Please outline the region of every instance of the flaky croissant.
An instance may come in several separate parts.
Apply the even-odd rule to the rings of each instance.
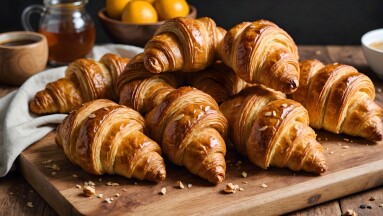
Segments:
[[[227,117],[229,124],[229,132],[231,140],[238,151],[242,154],[247,156],[252,163],[264,169],[270,166],[282,167],[286,167],[294,171],[302,170],[315,173],[322,173],[326,171],[327,167],[326,160],[323,151],[323,147],[316,140],[316,133],[308,126],[309,122],[308,113],[302,105],[297,102],[285,98],[284,94],[265,87],[261,85],[256,85],[245,89],[238,94],[228,99],[220,107],[222,113]]]
[[[293,99],[301,103],[308,111],[310,118],[310,126],[318,129],[322,128],[334,133],[343,133],[354,136],[359,136],[374,141],[382,140],[382,109],[374,102],[375,94],[374,86],[371,80],[365,75],[359,72],[353,67],[336,63],[324,66],[319,60],[307,60],[300,63],[301,72],[300,85],[298,89],[292,96]]]
[[[122,175],[129,178],[133,177],[142,180],[146,180],[156,182],[163,180],[166,176],[166,172],[164,162],[161,156],[161,150],[158,144],[143,134],[145,123],[144,118],[137,112],[130,108],[115,103],[109,100],[103,99],[99,99],[83,104],[79,109],[72,112],[67,116],[57,129],[56,143],[63,148],[66,155],[72,162],[91,174],[100,175],[105,173]]]
[[[217,45],[226,32],[223,28],[217,27],[215,22],[210,18],[204,17],[199,19],[181,18],[176,18],[166,21],[160,27],[155,33],[155,36],[145,45],[144,58],[145,67],[152,73],[159,73],[169,71],[196,72],[203,69],[214,62],[217,56]]]
[[[59,113],[67,113],[79,107],[82,103],[101,98],[117,100],[117,94],[115,91],[115,85],[117,78],[127,64],[129,60],[118,56],[114,54],[105,54],[100,60],[99,62],[89,59],[79,59],[69,64],[65,72],[65,77],[53,82],[47,84],[45,89],[36,93],[29,105],[30,110],[34,113],[38,114]]]
[[[192,173],[206,179],[210,182],[216,184],[221,182],[225,179],[226,163],[224,157],[226,153],[225,139],[228,125],[227,121],[220,111],[218,105],[212,97],[201,91],[190,87],[183,87],[176,89],[175,73],[157,75],[153,74],[150,78],[145,76],[150,72],[146,71],[140,56],[135,56],[119,78],[118,85],[120,96],[120,102],[143,112],[147,112],[146,119],[150,136],[162,146],[162,150],[172,163],[177,165],[184,166]],[[141,70],[144,79],[136,79]],[[151,109],[142,108],[146,106]]]
[[[254,22],[244,22],[237,25],[230,29],[218,46],[218,50],[220,57],[226,65],[230,66],[238,75],[242,79],[249,83],[259,83],[284,93],[292,93],[299,87],[299,68],[298,61],[299,57],[297,48],[293,40],[286,32],[270,21],[263,20],[259,20]]]
[[[196,88],[203,91],[211,96],[220,104],[227,98],[232,95],[239,93],[243,89],[250,85],[240,78],[237,75],[232,69],[220,61],[218,61],[205,69],[196,73],[189,73],[187,77],[187,84]]]

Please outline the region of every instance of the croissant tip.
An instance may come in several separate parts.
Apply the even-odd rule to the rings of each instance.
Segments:
[[[153,57],[149,57],[145,56],[144,61],[144,65],[147,70],[153,73],[159,73],[163,70],[162,69],[160,62],[157,58]]]
[[[318,174],[323,173],[327,171],[327,165],[325,161],[323,161],[318,167]]]
[[[217,184],[222,183],[225,178],[225,177],[224,173],[217,173],[213,178],[208,181],[212,183],[214,184]]]

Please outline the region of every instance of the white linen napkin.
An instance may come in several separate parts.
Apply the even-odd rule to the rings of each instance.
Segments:
[[[43,137],[58,126],[56,125],[61,123],[67,114],[55,114],[39,116],[29,112],[28,102],[33,98],[37,91],[45,89],[46,84],[65,76],[64,75],[66,67],[60,67],[47,70],[37,74],[28,79],[19,89],[12,92],[0,99],[0,177],[5,176],[9,171],[18,155],[26,148]],[[95,46],[92,51],[89,57],[98,60],[106,53],[114,53],[124,57],[131,58],[137,54],[143,52],[143,48],[125,45],[108,44],[101,46]]]

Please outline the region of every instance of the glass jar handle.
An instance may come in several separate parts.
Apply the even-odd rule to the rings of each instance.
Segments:
[[[30,21],[30,16],[34,13],[40,13],[41,16],[44,11],[45,11],[45,7],[41,5],[33,5],[29,6],[23,10],[21,19],[24,30],[29,31],[35,31],[32,27]]]

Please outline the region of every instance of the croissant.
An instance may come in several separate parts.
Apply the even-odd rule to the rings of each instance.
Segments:
[[[259,20],[254,22],[244,22],[237,25],[228,31],[218,46],[218,52],[224,63],[232,68],[237,73],[239,77],[249,83],[259,83],[284,93],[292,93],[299,87],[299,70],[298,59],[299,59],[297,47],[291,37],[286,32],[270,21],[263,20]]]
[[[117,78],[128,62],[128,59],[112,54],[105,54],[100,60],[99,62],[89,59],[79,59],[69,64],[65,72],[65,77],[53,82],[47,84],[45,89],[36,93],[29,105],[30,110],[34,113],[38,114],[59,113],[67,113],[79,107],[82,103],[101,98],[117,100],[117,94],[115,91],[115,85]]]
[[[196,72],[203,69],[214,62],[217,56],[217,46],[219,42],[223,37],[226,32],[223,28],[217,27],[215,23],[211,18],[205,17],[199,19],[181,18],[176,18],[166,21],[160,27],[155,33],[155,36],[145,45],[144,54],[144,62],[146,69],[153,73],[159,73],[169,71]]]
[[[285,99],[285,95],[281,93],[265,87],[261,85],[256,85],[245,89],[238,94],[230,98],[220,105],[220,109],[227,119],[229,123],[229,130],[230,138],[236,149],[242,154],[248,157],[251,162],[264,169],[270,166],[282,167],[286,167],[294,171],[298,171],[302,170],[319,174],[325,172],[327,168],[326,160],[323,151],[323,147],[316,140],[316,135],[313,129],[308,126],[309,122],[309,117],[306,109],[299,103],[289,99]]]
[[[63,148],[66,155],[72,162],[91,174],[100,175],[105,173],[122,175],[128,178],[132,177],[143,180],[158,182],[166,178],[166,174],[165,167],[161,152],[160,146],[155,142],[143,134],[145,123],[144,118],[137,112],[130,108],[115,103],[106,99],[99,99],[84,104],[77,110],[71,112],[57,128],[56,143]]]
[[[382,140],[382,109],[374,102],[375,94],[374,86],[371,80],[365,75],[359,72],[353,67],[346,65],[334,63],[325,66],[319,60],[307,60],[300,63],[301,73],[300,81],[301,85],[298,89],[291,97],[305,106],[309,114],[311,127],[318,129],[322,128],[334,133],[344,133],[353,136],[359,136],[372,141],[377,141]]]
[[[227,98],[232,95],[239,93],[243,89],[250,85],[240,78],[237,75],[232,69],[220,61],[217,62],[205,69],[199,72],[195,73],[189,73],[187,77],[187,81],[188,85],[192,86],[210,95],[220,104]]]
[[[227,133],[228,124],[226,119],[219,110],[218,105],[212,97],[201,91],[194,88],[188,87],[175,88],[177,82],[174,82],[176,73],[152,74],[152,76],[141,79],[135,79],[139,76],[140,70],[143,77],[150,72],[146,71],[142,60],[142,56],[135,56],[118,79],[118,87],[120,95],[120,102],[143,112],[147,112],[146,117],[150,137],[161,144],[162,150],[171,162],[177,165],[186,167],[190,172],[203,178],[214,184],[222,182],[225,178],[226,164],[224,157],[226,153],[226,147],[224,139]],[[149,109],[142,108],[146,106],[151,108]]]

